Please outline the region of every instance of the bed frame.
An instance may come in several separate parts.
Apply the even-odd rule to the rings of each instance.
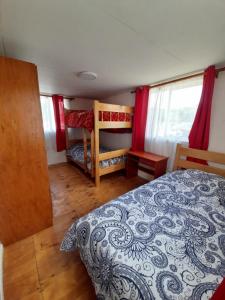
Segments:
[[[94,129],[91,133],[91,138],[89,141],[87,138],[87,130],[82,127],[82,134],[83,138],[79,140],[69,140],[68,130],[67,126],[65,127],[67,148],[76,143],[84,143],[84,164],[81,164],[69,159],[70,160],[78,165],[86,171],[84,172],[90,172],[92,177],[95,177],[95,183],[97,188],[100,184],[100,177],[107,174],[120,170],[125,168],[125,161],[108,167],[100,168],[99,163],[103,160],[114,158],[124,155],[126,155],[130,148],[122,148],[117,150],[101,153],[99,153],[99,138],[100,130],[105,129],[111,129],[132,128],[132,121],[99,121],[99,112],[113,112],[133,114],[133,107],[110,104],[106,103],[102,103],[95,99],[93,106],[94,118]],[[91,146],[91,171],[88,170],[87,165],[87,146],[90,142]],[[64,112],[65,114],[71,111],[65,109]]]
[[[224,169],[216,166],[206,165],[197,162],[191,161],[186,160],[186,156],[187,157],[204,160],[210,162],[225,166],[225,154],[209,151],[201,150],[185,147],[184,148],[181,144],[177,144],[176,153],[174,164],[174,170],[183,169],[196,169],[211,173],[213,173],[225,177],[225,167]]]
[[[127,154],[130,148],[124,148],[117,150],[107,152],[99,154],[99,133],[101,129],[129,128],[133,127],[131,121],[127,122],[127,121],[122,122],[116,121],[99,121],[99,111],[105,112],[103,111],[112,112],[126,113],[133,114],[133,108],[128,106],[124,106],[111,104],[102,103],[96,100],[94,103],[94,132],[95,154],[95,183],[98,187],[100,183],[100,177],[104,175],[115,171],[120,170],[125,168],[125,164],[124,162],[104,168],[99,168],[99,163],[100,161],[113,158]]]
[[[88,169],[87,164],[87,147],[90,143],[91,147],[91,161],[95,160],[94,159],[94,142],[91,141],[94,139],[94,135],[92,132],[91,137],[91,139],[89,139],[88,140],[86,131],[83,127],[82,130],[82,139],[69,139],[68,134],[68,130],[66,130],[66,137],[67,135],[66,142],[66,149],[68,149],[71,145],[84,143],[84,164],[77,162],[79,161],[74,161],[73,159],[68,156],[67,157],[67,161],[71,162],[77,165],[84,170],[85,173],[90,173],[93,178],[94,176],[94,170],[92,162],[91,165],[91,170]]]

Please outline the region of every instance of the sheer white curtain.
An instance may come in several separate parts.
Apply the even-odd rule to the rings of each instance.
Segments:
[[[51,97],[41,96],[40,100],[41,102],[41,107],[42,113],[43,123],[45,138],[46,147],[47,153],[52,151],[56,151],[56,131],[55,124],[54,113],[52,101]]]
[[[201,95],[202,87],[202,77],[186,80],[176,83],[162,86],[158,88],[154,88],[151,90],[148,108],[148,112],[145,136],[145,150],[151,152],[161,155],[169,156],[168,167],[168,171],[172,170],[175,155],[176,145],[178,143],[188,143],[188,136],[193,123]]]

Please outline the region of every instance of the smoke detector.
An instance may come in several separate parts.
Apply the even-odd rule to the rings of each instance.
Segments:
[[[97,78],[97,74],[93,72],[87,71],[83,71],[79,72],[75,75],[79,78],[85,80],[95,80]]]

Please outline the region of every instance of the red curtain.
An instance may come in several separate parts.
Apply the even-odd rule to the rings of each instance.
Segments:
[[[58,95],[53,95],[52,97],[54,112],[56,128],[56,145],[57,153],[66,149],[66,140],[65,129],[64,112],[64,108],[63,97]]]
[[[150,87],[148,86],[144,86],[136,89],[135,105],[134,112],[134,120],[132,138],[132,150],[135,151],[144,151],[145,130],[146,129],[147,111],[148,107],[149,91]]]
[[[208,149],[209,141],[210,124],[211,114],[211,107],[215,80],[216,76],[216,71],[215,66],[210,66],[204,71],[203,86],[202,93],[200,101],[196,115],[189,136],[189,147],[197,149],[206,150]],[[195,159],[189,159],[189,160],[201,163],[207,164],[206,162],[201,160]]]
[[[224,299],[225,291],[225,277],[218,287],[210,300],[220,300]]]

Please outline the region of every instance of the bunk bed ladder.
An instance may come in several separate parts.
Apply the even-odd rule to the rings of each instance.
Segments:
[[[69,144],[68,128],[65,122],[65,130],[66,144],[66,149],[68,149],[70,145]],[[68,112],[69,110],[65,108],[64,109],[64,117]]]
[[[95,159],[94,158],[95,164],[95,181],[96,187],[99,187],[100,183],[99,163],[99,109],[98,107],[99,101],[95,100],[94,103],[94,139]]]
[[[87,164],[88,164],[87,147],[87,140],[86,129],[84,128],[82,128],[83,145],[84,149],[84,168],[85,172],[88,172],[88,168]]]
[[[95,174],[95,154],[94,156],[95,150],[95,146],[94,139],[95,141],[94,128],[91,133],[91,177],[94,178]]]

